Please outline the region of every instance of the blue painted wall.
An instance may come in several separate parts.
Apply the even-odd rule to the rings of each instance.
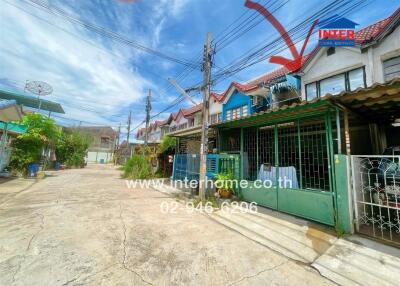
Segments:
[[[222,120],[226,120],[226,111],[247,105],[248,113],[251,114],[259,112],[263,109],[271,104],[272,98],[272,94],[270,93],[268,94],[266,99],[264,99],[262,106],[254,107],[251,106],[251,97],[244,94],[236,90],[233,93],[225,104],[223,104],[222,115]],[[301,87],[301,83],[300,79],[295,77],[291,75],[285,75],[286,79],[280,84],[287,84],[296,87],[299,91]]]
[[[234,109],[240,107],[244,105],[247,105],[248,111],[250,114],[252,113],[251,108],[251,100],[250,96],[245,95],[241,93],[236,90],[233,93],[225,104],[223,104],[222,116],[222,120],[226,120],[226,111],[232,109]]]

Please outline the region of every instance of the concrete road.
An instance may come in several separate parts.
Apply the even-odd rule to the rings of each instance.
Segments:
[[[205,285],[332,285],[309,265],[296,262],[227,228],[198,212],[192,212],[166,195],[150,189],[128,189],[117,170],[107,166],[92,166],[82,170],[71,170],[55,173],[43,180],[20,190],[9,191],[19,185],[14,183],[7,187],[8,182],[0,185],[0,285]]]

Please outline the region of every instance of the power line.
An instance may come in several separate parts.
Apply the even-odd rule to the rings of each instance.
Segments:
[[[159,51],[152,49],[141,44],[137,42],[126,38],[112,31],[100,26],[74,17],[64,10],[60,8],[53,5],[48,5],[42,1],[36,0],[21,0],[33,7],[38,8],[48,13],[62,18],[68,21],[73,24],[77,24],[102,36],[107,37],[115,41],[128,46],[155,56],[186,66],[194,66],[194,64],[187,61],[178,59],[165,54]]]
[[[213,77],[214,84],[226,78],[231,75],[241,71],[253,65],[269,58],[270,56],[286,49],[285,45],[282,45],[282,40],[279,36],[278,38],[264,46],[251,53],[250,52],[256,48],[254,47],[244,54],[251,54],[248,56],[242,56],[231,64],[227,65],[224,70],[217,74]],[[344,1],[334,1],[317,13],[309,17],[305,20],[290,30],[289,30],[288,34],[295,35],[296,43],[300,42],[307,31],[307,22],[312,22],[319,17],[324,16],[333,11],[339,14],[344,15],[362,4],[365,1],[359,1],[350,6],[345,6],[352,1],[347,1],[338,6],[330,6],[333,4],[337,4]],[[268,53],[264,54],[267,49]]]

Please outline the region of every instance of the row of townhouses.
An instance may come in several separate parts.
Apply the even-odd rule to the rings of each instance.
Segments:
[[[253,201],[267,207],[339,228],[346,232],[358,231],[379,238],[400,242],[400,54],[400,8],[385,19],[356,31],[356,47],[317,47],[304,57],[301,69],[289,73],[282,67],[244,83],[232,82],[224,92],[211,94],[209,105],[209,156],[207,164],[208,175],[218,172],[233,172],[236,178],[249,181],[249,186],[239,188],[240,196],[247,201]],[[198,155],[200,151],[201,113],[202,104],[170,114],[168,119],[156,122],[149,127],[149,141],[158,142],[165,135],[178,137],[179,146],[174,161],[173,179],[198,176]],[[290,178],[290,187],[273,183],[273,188],[254,190],[256,180],[274,180],[278,177]],[[146,132],[142,128],[136,136],[141,140]]]

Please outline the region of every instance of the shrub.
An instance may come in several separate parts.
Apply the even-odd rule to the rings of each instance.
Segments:
[[[177,142],[177,140],[175,137],[165,136],[164,136],[160,143],[158,147],[158,153],[160,154],[165,153],[169,154],[173,154],[175,150]]]
[[[93,139],[88,135],[81,133],[78,131],[73,130],[71,131],[65,131],[62,135],[56,147],[56,154],[57,160],[65,164],[67,168],[79,167],[83,167],[85,163],[84,159],[89,145]]]
[[[10,165],[12,169],[25,174],[27,170],[27,166],[31,163],[37,163],[41,160],[42,151],[54,148],[60,138],[61,130],[55,123],[53,119],[48,118],[39,114],[29,114],[24,116],[22,122],[27,128],[27,132],[18,136],[12,143],[13,151],[11,156]]]
[[[149,160],[142,155],[133,155],[125,164],[123,168],[123,177],[125,178],[136,179],[148,179],[154,177],[151,164],[150,165]]]

